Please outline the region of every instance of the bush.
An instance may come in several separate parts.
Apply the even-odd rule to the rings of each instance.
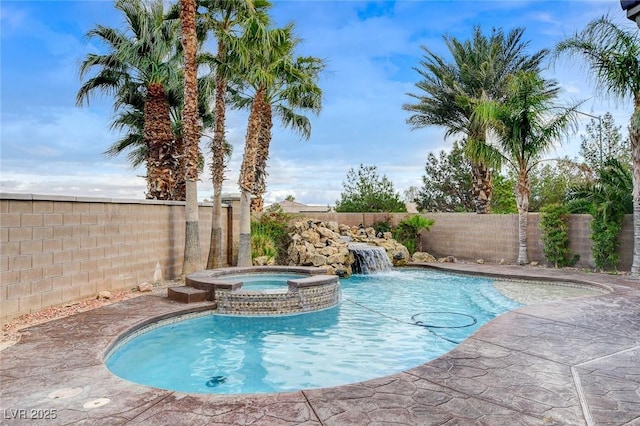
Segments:
[[[266,256],[269,260],[274,259],[278,253],[275,244],[272,237],[261,229],[257,229],[256,231],[251,233],[251,253],[252,259],[259,257]]]
[[[554,264],[556,268],[566,266],[574,265],[579,259],[578,255],[571,257],[571,253],[569,247],[569,241],[567,220],[568,216],[568,207],[562,204],[554,203],[546,206],[541,209],[540,222],[539,226],[542,232],[543,252],[546,258],[550,263]]]
[[[407,217],[400,222],[397,227],[394,234],[395,239],[406,247],[412,255],[419,249],[421,250],[419,242],[419,233],[423,230],[429,231],[435,220],[426,218],[418,214],[415,214]]]
[[[602,270],[609,268],[617,269],[617,264],[619,260],[619,256],[616,252],[619,244],[618,238],[622,227],[623,214],[618,214],[608,217],[600,208],[594,212],[591,224],[592,253],[596,270]]]
[[[273,205],[267,209],[261,216],[259,220],[254,220],[251,224],[252,246],[252,258],[267,255],[258,253],[268,253],[272,250],[276,252],[272,256],[276,261],[277,264],[286,264],[286,259],[287,251],[290,241],[288,233],[289,222],[295,216],[285,212],[279,205]],[[255,237],[256,250],[254,254],[254,235]]]
[[[390,216],[387,215],[384,220],[379,221],[375,222],[372,226],[375,230],[377,235],[380,233],[391,232],[392,230],[391,220]]]

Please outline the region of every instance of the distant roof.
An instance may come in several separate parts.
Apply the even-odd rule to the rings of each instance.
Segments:
[[[640,0],[620,0],[620,3],[623,10],[628,10],[638,5],[640,5]]]
[[[308,205],[301,203],[293,201],[287,200],[283,200],[278,202],[274,203],[280,205],[285,212],[292,213],[317,212],[325,212],[330,210],[327,206],[320,206]]]

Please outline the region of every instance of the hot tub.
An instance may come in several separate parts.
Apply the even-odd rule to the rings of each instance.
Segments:
[[[218,313],[236,315],[279,315],[315,311],[332,307],[340,303],[340,288],[338,277],[334,275],[327,275],[325,269],[309,267],[263,266],[259,267],[227,268],[200,271],[186,276],[186,285],[198,289],[207,291],[207,299],[217,302]]]

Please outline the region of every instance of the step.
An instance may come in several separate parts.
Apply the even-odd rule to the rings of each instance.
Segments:
[[[175,301],[183,303],[193,303],[202,302],[206,301],[208,291],[204,290],[200,290],[192,287],[186,286],[181,286],[179,287],[172,287],[168,288],[168,295],[169,299]]]

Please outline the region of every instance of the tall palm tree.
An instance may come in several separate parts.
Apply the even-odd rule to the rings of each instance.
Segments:
[[[251,266],[250,225],[251,196],[259,193],[264,183],[269,146],[271,139],[271,129],[272,103],[281,96],[295,103],[285,108],[286,102],[278,102],[276,109],[286,125],[291,126],[304,123],[308,126],[309,122],[296,112],[295,108],[309,108],[318,112],[321,93],[315,84],[322,62],[316,59],[294,59],[293,51],[298,42],[293,35],[293,23],[281,28],[272,29],[257,20],[253,20],[246,28],[244,45],[258,46],[252,52],[251,60],[247,69],[242,73],[244,77],[239,86],[253,89],[243,157],[239,180],[241,196],[240,232],[238,266]],[[312,86],[316,89],[304,92],[300,89]],[[304,135],[304,124],[301,128]],[[303,71],[312,73],[307,75]]]
[[[199,4],[206,10],[199,17],[205,30],[212,31],[217,41],[217,51],[215,59],[215,124],[213,138],[211,145],[211,170],[213,189],[211,241],[207,263],[207,269],[212,269],[222,265],[222,213],[221,209],[222,199],[222,187],[224,179],[225,159],[229,151],[225,136],[227,82],[229,78],[234,76],[235,67],[231,65],[227,53],[230,46],[237,47],[237,42],[243,30],[243,22],[249,18],[259,13],[263,13],[270,5],[266,0],[201,0]],[[236,59],[240,52],[240,62],[246,62],[246,49],[235,49]]]
[[[471,40],[462,42],[454,37],[443,37],[453,61],[449,62],[425,46],[421,46],[425,54],[419,68],[415,68],[422,78],[416,85],[420,92],[408,95],[416,99],[417,103],[404,105],[403,109],[415,113],[406,120],[414,130],[435,124],[447,128],[446,136],[461,134],[465,135],[467,141],[476,141],[483,142],[485,137],[485,127],[473,120],[473,104],[470,100],[481,98],[499,100],[505,96],[505,81],[507,76],[521,70],[536,71],[548,52],[544,49],[530,56],[526,52],[529,42],[523,41],[524,29],[514,29],[505,35],[501,29],[494,29],[490,36],[483,35],[481,27],[475,26]],[[472,166],[474,199],[477,213],[489,213],[492,190],[491,171],[481,159],[470,156]]]
[[[517,179],[515,191],[519,222],[519,247],[517,264],[528,264],[527,237],[527,228],[530,190],[529,179],[529,172],[567,131],[571,125],[575,125],[576,106],[566,108],[556,106],[553,101],[558,97],[559,89],[557,82],[543,79],[538,73],[520,71],[507,78],[507,89],[506,96],[502,101],[486,100],[479,100],[475,106],[473,118],[491,129],[496,141],[488,140],[482,143],[473,143],[468,147],[474,155],[497,168],[506,165],[516,173]]]
[[[263,196],[266,191],[267,163],[272,135],[273,117],[278,118],[284,127],[289,128],[300,135],[302,139],[308,140],[311,135],[311,122],[305,113],[309,112],[315,115],[319,115],[322,105],[322,91],[318,85],[318,79],[325,66],[324,60],[313,57],[299,57],[294,59],[293,51],[299,40],[292,40],[289,49],[289,53],[276,61],[273,65],[273,71],[276,77],[272,85],[266,88],[262,102],[261,123],[255,168],[256,168],[251,211],[261,212],[264,204]],[[232,102],[237,108],[250,108],[256,93],[260,90],[260,86],[253,86],[241,81],[238,86],[231,88]]]
[[[127,24],[127,30],[123,31],[98,25],[87,33],[87,37],[97,39],[106,45],[108,50],[106,54],[88,54],[80,66],[80,79],[84,78],[90,71],[97,70],[95,75],[87,80],[79,89],[76,99],[78,105],[88,104],[90,95],[97,90],[116,97],[115,110],[122,106],[119,100],[137,92],[142,93],[144,98],[143,113],[144,121],[142,135],[146,146],[147,184],[147,199],[174,199],[177,179],[179,175],[179,156],[175,155],[176,149],[171,124],[169,108],[166,96],[166,88],[177,78],[180,60],[178,53],[179,24],[177,20],[165,19],[163,2],[159,0],[148,2],[141,0],[121,0],[116,3],[116,8],[124,14]]]
[[[186,220],[185,225],[185,245],[183,265],[183,276],[200,269],[199,217],[197,199],[197,183],[199,171],[200,153],[199,147],[200,135],[200,123],[198,109],[197,59],[198,47],[198,40],[196,32],[196,0],[180,0],[181,10],[180,14],[182,25],[182,44],[184,56],[184,106],[182,116],[182,121],[184,145],[184,169],[186,189],[185,194],[186,198],[185,211]]]
[[[112,144],[103,154],[110,158],[126,153],[129,163],[135,168],[145,164],[147,156],[147,149],[143,135],[144,123],[144,92],[133,90],[118,99],[119,106],[117,115],[111,125],[112,129],[122,132],[123,136]],[[170,113],[171,124],[175,141],[175,147],[182,146],[182,130],[183,88],[177,87],[167,87],[165,91]],[[214,117],[209,100],[213,93],[212,76],[205,74],[198,79],[198,109],[203,131],[213,128]],[[180,201],[185,201],[185,183],[184,174],[175,169],[174,173],[177,177],[174,199]],[[176,84],[182,85],[182,80],[175,80]],[[183,167],[181,161],[178,167]],[[202,164],[202,158],[198,162]]]
[[[633,257],[630,276],[640,279],[640,33],[638,29],[624,28],[616,24],[606,15],[590,22],[583,31],[577,33],[570,38],[559,43],[556,47],[557,54],[567,54],[583,58],[588,65],[588,70],[597,83],[597,88],[600,93],[621,101],[629,99],[633,100],[634,108],[629,125],[629,135],[631,143],[631,151],[633,171],[633,214],[634,244]]]

